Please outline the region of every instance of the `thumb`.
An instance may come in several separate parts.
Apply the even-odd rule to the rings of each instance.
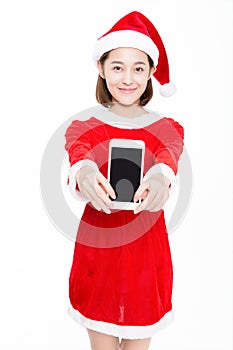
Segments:
[[[150,182],[146,181],[142,183],[139,187],[134,196],[134,201],[136,202],[140,199],[138,198],[145,199],[146,196],[148,192],[149,187],[149,183]]]
[[[96,175],[96,177],[97,181],[101,184],[105,191],[105,192],[111,196],[111,198],[114,198],[115,200],[116,196],[115,193],[112,187],[109,182],[103,175],[99,170]]]

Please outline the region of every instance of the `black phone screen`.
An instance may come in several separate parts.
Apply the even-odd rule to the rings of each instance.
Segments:
[[[114,190],[116,194],[116,201],[127,202],[133,202],[133,197],[140,184],[141,172],[142,153],[142,149],[138,148],[131,148],[111,147],[111,158],[110,179],[110,183]]]

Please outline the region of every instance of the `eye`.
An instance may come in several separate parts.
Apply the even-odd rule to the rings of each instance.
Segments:
[[[136,72],[143,72],[144,70],[144,68],[142,67],[137,67],[135,68]]]
[[[114,65],[113,70],[118,72],[122,70],[122,67],[118,66],[115,66]]]

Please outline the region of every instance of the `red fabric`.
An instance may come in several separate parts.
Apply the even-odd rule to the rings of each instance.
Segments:
[[[72,306],[88,318],[95,320],[108,322],[120,325],[142,326],[154,324],[167,312],[172,309],[172,285],[173,273],[171,255],[163,210],[153,213],[146,211],[136,215],[131,211],[122,210],[114,211],[109,215],[102,212],[98,212],[87,203],[78,230],[69,282],[69,295]],[[93,117],[85,122],[73,121],[66,133],[66,148],[69,154],[71,164],[84,159],[90,159],[95,161],[103,175],[107,176],[108,145],[111,138],[141,139],[146,143],[144,172],[148,171],[150,167],[157,163],[162,162],[171,167],[176,174],[177,170],[177,163],[183,147],[183,128],[172,119],[164,118],[146,127],[138,129],[123,129],[108,125]]]

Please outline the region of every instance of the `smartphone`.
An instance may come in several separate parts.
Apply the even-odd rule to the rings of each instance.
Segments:
[[[108,177],[108,179],[116,194],[116,199],[110,199],[113,201],[112,206],[113,209],[118,209],[133,210],[140,203],[140,199],[136,204],[133,200],[134,195],[142,181],[144,164],[145,143],[141,140],[121,139],[111,139],[109,145]]]

